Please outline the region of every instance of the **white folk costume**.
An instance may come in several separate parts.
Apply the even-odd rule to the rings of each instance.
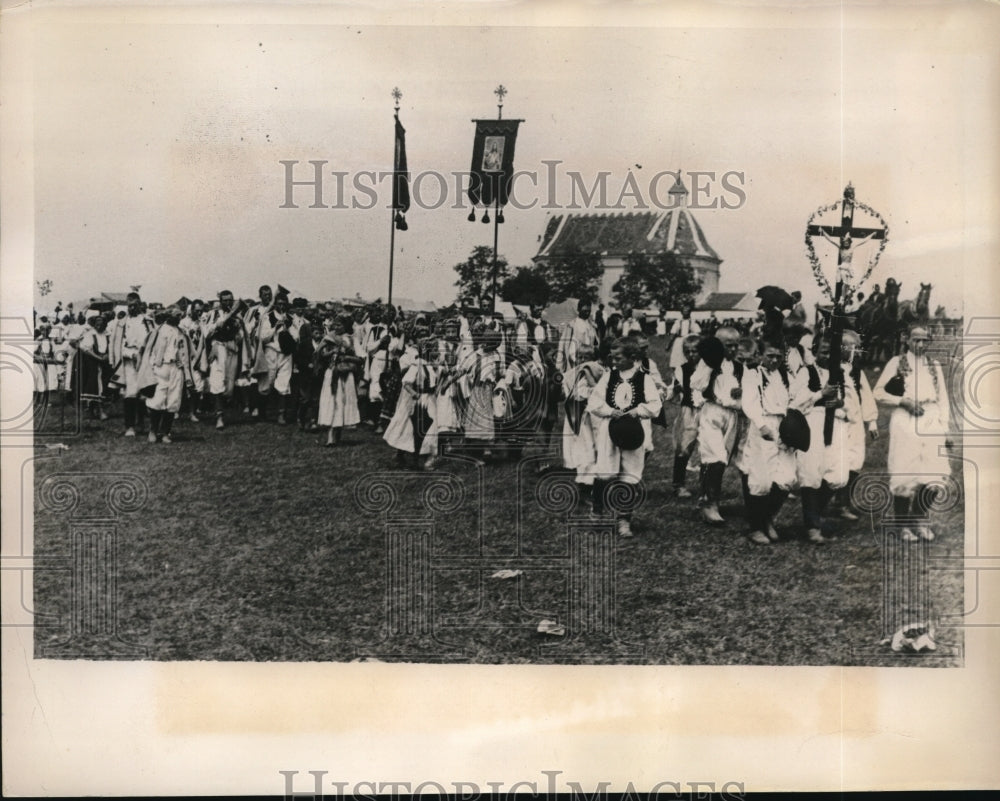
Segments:
[[[672,478],[675,491],[685,486],[688,463],[697,446],[698,430],[698,411],[694,403],[691,380],[698,362],[684,361],[674,373],[679,378],[671,390],[671,399],[675,393],[680,405],[674,420],[672,432],[674,456],[673,473]]]
[[[698,432],[699,455],[703,465],[714,463],[728,464],[733,454],[736,442],[741,400],[732,396],[732,391],[740,387],[743,370],[743,364],[725,358],[719,368],[714,370],[703,361],[699,361],[691,379],[692,398],[695,406],[699,409],[698,416],[699,425]]]
[[[598,381],[590,395],[586,409],[589,414],[597,420],[595,428],[596,459],[595,470],[596,478],[604,480],[618,478],[626,483],[637,484],[642,478],[646,451],[652,451],[652,434],[651,419],[657,416],[663,407],[652,378],[636,365],[624,371],[613,369],[606,371]],[[613,443],[609,431],[609,426],[614,409],[624,412],[634,411],[641,423],[644,435],[644,444],[634,450],[622,450]]]
[[[36,341],[33,357],[33,366],[34,388],[35,392],[43,393],[53,391],[60,387],[60,374],[62,367],[62,360],[66,357],[50,337],[39,337]]]
[[[463,411],[457,377],[457,360],[458,344],[441,339],[437,342],[438,352],[435,364],[438,371],[434,418],[436,429],[439,434],[456,432],[461,430]]]
[[[673,380],[680,382],[680,368],[686,361],[683,351],[683,344],[686,337],[693,334],[700,334],[700,326],[694,321],[689,318],[682,318],[674,321],[669,333],[674,338],[672,342],[669,360],[669,367],[673,375]]]
[[[597,469],[597,457],[595,429],[599,422],[586,410],[590,396],[604,372],[602,365],[596,361],[588,361],[572,367],[563,375],[563,384],[566,401],[562,442],[563,466],[576,472],[575,482],[583,484],[593,484]]]
[[[516,330],[516,343],[519,348],[530,352],[536,361],[542,361],[538,351],[540,345],[546,341],[556,345],[557,333],[542,317],[530,317],[518,322]],[[500,349],[505,351],[505,343],[501,341]]]
[[[192,383],[191,358],[191,346],[184,332],[174,325],[163,323],[152,333],[140,364],[138,379],[141,393],[148,396],[147,409],[175,414],[180,410],[185,383]]]
[[[808,377],[802,372],[794,376],[783,368],[768,370],[762,367],[744,372],[742,407],[749,424],[745,454],[750,494],[754,496],[767,496],[774,484],[781,490],[788,490],[795,486],[797,475],[796,451],[780,441],[778,433],[782,419],[792,407],[804,412],[812,403],[815,395],[807,390]],[[773,434],[773,439],[766,439],[761,432],[766,425]]]
[[[877,430],[878,407],[872,390],[865,374],[859,367],[855,370],[851,364],[844,364],[842,368],[844,372],[845,382],[849,389],[857,397],[860,414],[849,422],[847,431],[848,467],[850,472],[859,472],[863,468],[866,454],[866,430],[871,431]]]
[[[231,396],[233,392],[237,377],[248,370],[250,365],[250,356],[246,332],[241,319],[233,312],[229,315],[220,308],[214,308],[208,315],[204,329],[208,369],[208,384],[209,392],[215,395]]]
[[[110,344],[111,362],[115,370],[112,380],[122,387],[122,396],[126,399],[135,399],[139,394],[138,377],[138,370],[143,348],[153,327],[152,323],[144,314],[126,315],[117,321],[112,330]]]
[[[71,388],[84,401],[102,401],[107,390],[111,372],[111,366],[109,362],[109,338],[106,332],[99,332],[88,325],[81,333],[78,340],[78,346],[71,374],[73,383]]]
[[[621,319],[621,336],[625,337],[634,332],[642,333],[642,329],[641,324],[635,318],[630,316],[630,317]]]
[[[560,370],[564,373],[577,366],[580,362],[578,355],[581,349],[596,352],[600,340],[596,326],[589,318],[585,319],[578,316],[565,325],[560,338],[557,364]]]
[[[66,367],[63,378],[64,388],[68,391],[73,387],[73,369],[78,360],[76,358],[80,345],[80,340],[86,331],[92,330],[89,326],[76,323],[69,323],[65,328],[63,347],[65,354],[65,361]]]
[[[459,366],[459,371],[462,375],[462,386],[465,403],[465,412],[463,420],[463,428],[467,439],[492,442],[496,436],[494,416],[493,393],[497,384],[503,377],[505,370],[502,356],[496,351],[485,352],[479,347],[475,352],[468,354]]]
[[[179,327],[187,337],[192,349],[191,360],[193,389],[197,393],[202,393],[207,390],[208,380],[208,366],[205,345],[204,327],[203,322],[204,314],[198,319],[194,319],[188,316],[180,320]]]
[[[322,427],[341,428],[355,426],[361,422],[352,357],[356,356],[354,339],[348,334],[340,335],[328,334],[324,339],[317,357],[324,360],[326,365],[319,397],[317,424]]]
[[[279,313],[274,309],[261,316],[258,331],[257,351],[252,373],[257,377],[258,391],[261,395],[268,395],[272,388],[280,395],[285,396],[290,395],[294,347],[287,348],[287,353],[283,350],[280,332],[285,331],[291,336],[292,343],[298,344],[298,331],[288,313]]]
[[[860,418],[860,404],[853,386],[844,386],[844,405],[834,410],[834,422],[831,443],[827,446],[824,439],[824,433],[827,410],[818,387],[825,386],[829,380],[828,369],[816,366],[806,370],[816,370],[816,376],[809,379],[814,381],[813,386],[808,389],[813,402],[803,410],[810,430],[810,448],[806,451],[796,451],[797,473],[797,484],[804,489],[819,489],[824,482],[830,489],[839,489],[847,484],[849,473],[849,450],[847,444],[847,434],[851,421]]]
[[[886,365],[874,389],[874,396],[877,401],[894,407],[890,418],[888,464],[890,490],[894,496],[912,497],[918,487],[950,476],[951,466],[948,457],[938,454],[945,444],[950,423],[950,403],[944,374],[940,365],[924,356],[917,358],[908,352],[890,360]],[[899,396],[887,392],[886,385],[898,372],[903,376],[904,394]],[[923,415],[915,416],[898,405],[905,398],[922,405]]]
[[[436,454],[437,448],[436,432],[432,431],[432,427],[437,376],[434,366],[418,358],[411,363],[403,374],[401,391],[391,420],[383,436],[384,440],[392,447],[402,452],[424,455]]]
[[[376,323],[367,322],[360,326],[360,354],[365,358],[363,379],[368,383],[368,397],[373,402],[381,401],[383,397],[380,380],[383,372],[387,368],[388,356],[388,345],[383,345],[382,341],[387,335],[391,335],[390,328],[382,322]]]

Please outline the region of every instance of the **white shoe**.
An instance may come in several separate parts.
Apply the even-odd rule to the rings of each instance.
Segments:
[[[848,507],[844,507],[840,512],[840,518],[844,520],[851,521],[856,521],[860,519],[858,515],[852,510]]]
[[[676,494],[677,499],[688,499],[692,497],[692,492],[687,488],[682,486],[677,489]]]
[[[130,427],[131,428],[127,428],[124,434],[125,437],[135,437],[136,435],[135,429]]]
[[[224,423],[222,415],[218,416],[216,422],[216,426],[215,426],[217,430],[225,428]]]
[[[701,508],[701,516],[704,522],[708,523],[711,525],[721,525],[725,523],[725,521],[720,514],[717,506],[713,505]]]
[[[192,413],[189,418],[192,423],[196,423],[200,422],[199,418],[195,415],[197,414]]]
[[[165,433],[160,441],[164,444],[171,444],[172,442],[170,435],[166,434]]]
[[[619,537],[628,538],[634,536],[629,521],[625,519],[622,519],[617,522],[617,530]]]
[[[779,536],[773,524],[769,522],[765,533],[768,538],[771,542],[776,542],[779,540]]]
[[[254,408],[251,413],[251,417],[254,418],[258,418],[260,415],[259,410],[258,408]]]
[[[807,538],[809,542],[815,545],[823,545],[829,542],[829,540],[823,536],[821,530],[817,529],[810,529],[807,533]]]
[[[916,532],[918,536],[926,541],[933,541],[935,538],[935,534],[933,530],[928,526],[919,526]]]
[[[150,431],[148,435],[147,440],[149,443],[155,443],[157,442],[157,438],[155,433],[151,431]]]
[[[761,531],[754,531],[749,536],[750,541],[759,545],[770,545],[771,541],[765,533]]]
[[[899,532],[901,540],[905,542],[914,542],[919,540],[918,536],[912,531],[908,528],[903,527]]]

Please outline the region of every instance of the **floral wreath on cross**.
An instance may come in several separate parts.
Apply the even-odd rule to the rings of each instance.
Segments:
[[[805,241],[808,257],[814,277],[823,293],[830,301],[834,301],[834,293],[824,272],[819,259],[816,254],[811,235],[808,231],[818,216],[827,212],[836,210],[842,206],[844,201],[842,199],[819,208],[810,216],[807,222],[807,231],[805,235]],[[870,215],[880,223],[884,230],[878,249],[869,261],[865,272],[854,286],[845,286],[845,298],[849,297],[869,279],[877,264],[888,242],[889,227],[882,215],[864,203],[854,201],[854,207]]]

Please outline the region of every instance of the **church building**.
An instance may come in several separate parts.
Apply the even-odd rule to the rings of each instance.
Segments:
[[[679,176],[670,190],[670,209],[645,212],[587,214],[563,214],[554,216],[548,221],[537,255],[532,258],[535,264],[561,259],[575,252],[593,253],[600,257],[605,271],[598,291],[601,301],[607,303],[614,298],[612,287],[622,275],[628,254],[640,251],[652,255],[669,251],[682,258],[693,270],[702,283],[701,292],[696,300],[699,305],[718,290],[721,259],[708,242],[700,225],[687,205],[688,192]]]

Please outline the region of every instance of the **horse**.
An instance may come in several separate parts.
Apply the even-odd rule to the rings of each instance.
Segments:
[[[932,285],[921,283],[921,287],[915,300],[908,300],[899,304],[899,310],[898,319],[900,324],[907,327],[915,323],[926,323],[929,318],[929,301]]]
[[[868,354],[868,363],[882,363],[895,354],[895,341],[897,337],[899,305],[898,297],[901,284],[891,277],[886,282],[885,293],[873,292],[866,300],[857,313],[858,330],[862,337],[863,349]]]

